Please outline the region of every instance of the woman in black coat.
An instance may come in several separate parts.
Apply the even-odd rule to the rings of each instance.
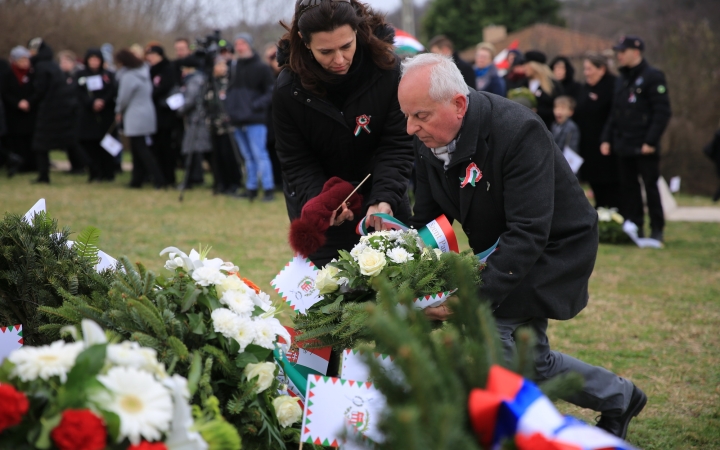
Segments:
[[[88,157],[90,170],[89,181],[113,181],[115,176],[115,168],[114,157],[105,150],[100,144],[105,134],[109,131],[114,120],[114,100],[116,91],[114,75],[103,68],[104,60],[102,53],[99,49],[89,49],[86,53],[84,61],[85,68],[76,73],[76,85],[79,103],[79,116],[80,128],[78,132],[78,138],[81,145]]]
[[[32,145],[32,136],[35,124],[36,111],[30,107],[29,100],[33,97],[34,89],[30,77],[30,52],[23,47],[18,46],[12,49],[10,56],[10,67],[0,73],[0,92],[5,109],[7,132],[2,138],[2,145],[9,153],[8,157],[12,162],[12,169],[10,173],[14,173],[17,169],[21,172],[30,172],[36,169],[35,159],[31,151]]]
[[[180,81],[177,77],[175,67],[165,56],[164,48],[153,44],[146,51],[146,59],[150,66],[150,73],[153,84],[153,91],[152,96],[155,107],[157,126],[157,131],[152,138],[152,150],[163,174],[166,184],[172,186],[176,184],[175,164],[176,160],[173,148],[173,129],[176,125],[177,113],[170,108],[167,103],[167,98],[173,93],[173,89],[177,87]]]
[[[399,64],[392,48],[394,30],[385,23],[382,15],[375,14],[370,7],[355,0],[335,1],[324,0],[312,5],[297,4],[291,27],[279,43],[278,61],[284,69],[278,79],[272,105],[276,137],[276,147],[284,178],[284,190],[290,220],[298,218],[307,202],[320,194],[326,181],[335,176],[355,185],[371,174],[371,178],[359,189],[364,201],[361,212],[362,216],[378,212],[391,214],[406,223],[410,216],[410,206],[407,194],[409,179],[413,164],[412,138],[406,133],[406,121],[398,102]],[[360,240],[354,230],[359,218],[343,205],[342,212],[331,221],[324,246],[308,256],[318,266],[323,266],[338,255],[338,249],[349,250]]]
[[[37,115],[32,144],[32,149],[35,154],[39,172],[37,183],[49,183],[49,150],[66,149],[75,146],[77,142],[77,120],[76,116],[77,108],[77,97],[73,83],[68,84],[67,78],[53,59],[53,50],[39,38],[34,38],[30,45],[32,67],[31,78],[35,90],[30,102],[30,109],[37,109]]]
[[[600,154],[601,135],[611,111],[616,77],[609,73],[606,59],[599,55],[589,55],[583,62],[586,82],[582,86],[573,118],[580,130],[581,139],[579,152],[585,161],[580,170],[580,178],[590,184],[594,194],[596,207],[619,208],[620,204],[620,191],[617,161],[613,153],[607,156]]]
[[[555,98],[565,94],[562,87],[558,81],[554,79],[552,72],[545,62],[547,62],[546,55],[538,51],[529,51],[524,55],[525,59],[524,69],[527,80],[527,87],[537,96],[537,113],[546,125],[549,131],[555,119],[553,111]]]
[[[562,86],[564,94],[571,97],[577,101],[579,98],[581,88],[581,84],[574,80],[575,69],[568,58],[564,56],[558,56],[553,59],[549,65],[556,79]]]

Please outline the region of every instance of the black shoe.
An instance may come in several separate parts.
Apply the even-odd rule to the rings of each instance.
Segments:
[[[50,184],[50,180],[51,179],[42,177],[35,180],[31,181],[31,184]]]
[[[274,192],[272,191],[266,191],[263,196],[262,200],[260,201],[265,202],[271,202],[275,200]]]
[[[718,202],[720,199],[720,188],[718,188],[718,189],[714,195],[713,198],[713,202]]]
[[[633,386],[633,390],[630,402],[628,408],[622,413],[618,415],[611,415],[607,413],[602,414],[596,426],[622,439],[626,438],[628,428],[630,421],[642,411],[647,402],[647,398],[643,391],[636,386]]]
[[[256,198],[258,194],[258,190],[256,189],[253,190],[249,189],[239,195],[240,198],[245,198],[251,201],[252,202]]]
[[[655,230],[651,232],[650,238],[653,239],[654,239],[662,243],[663,241],[664,243],[664,238],[663,231],[661,230]]]

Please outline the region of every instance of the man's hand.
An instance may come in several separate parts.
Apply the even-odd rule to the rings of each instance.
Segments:
[[[348,207],[348,203],[343,203],[339,215],[337,210],[333,211],[332,215],[330,219],[330,226],[339,226],[343,224],[347,220],[353,221],[354,215],[352,211]]]
[[[447,302],[435,307],[428,307],[423,310],[426,316],[431,320],[439,321],[443,321],[447,320],[449,316],[453,314],[447,305]],[[455,297],[451,297],[447,300],[449,300]]]
[[[601,143],[600,150],[601,154],[605,156],[609,156],[611,152],[611,150],[610,143],[606,142],[602,142],[604,143]]]
[[[656,152],[656,148],[647,144],[643,144],[643,145],[641,149],[641,154],[646,155],[653,154]]]
[[[383,223],[381,218],[376,217],[372,217],[373,214],[380,213],[389,214],[387,215],[393,216],[393,212],[391,207],[388,203],[384,202],[377,203],[379,204],[372,205],[368,208],[366,226],[369,227],[373,227],[375,231],[381,231],[383,228]]]
[[[28,101],[24,99],[18,103],[18,109],[27,112],[30,110],[30,105]]]
[[[105,104],[103,99],[95,99],[93,103],[93,108],[95,112],[99,112],[100,111],[104,108]]]

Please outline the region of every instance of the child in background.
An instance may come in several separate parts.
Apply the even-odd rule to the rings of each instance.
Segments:
[[[562,152],[566,147],[571,149],[574,153],[579,153],[580,132],[578,126],[571,120],[576,104],[575,100],[568,96],[560,96],[555,99],[553,112],[555,117],[555,122],[553,123],[551,131],[555,141]]]

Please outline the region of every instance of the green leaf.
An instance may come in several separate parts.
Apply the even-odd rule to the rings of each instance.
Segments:
[[[235,358],[235,363],[237,367],[243,369],[249,364],[253,364],[259,362],[258,358],[252,353],[246,351]]]
[[[252,345],[247,346],[244,353],[251,353],[256,357],[258,361],[265,361],[269,356],[272,352],[272,350],[264,348],[254,344],[250,344]]]
[[[89,261],[95,266],[98,262],[98,255],[99,249],[98,247],[100,235],[100,230],[91,226],[87,226],[79,235],[74,243],[73,248],[80,257]]]
[[[196,302],[198,297],[202,292],[202,290],[195,288],[197,289],[191,290],[189,289],[185,294],[182,300],[181,305],[181,312],[185,312],[189,310]]]
[[[193,352],[192,360],[187,378],[188,382],[187,387],[192,399],[192,397],[197,390],[197,389],[202,373],[202,360],[201,356],[199,352]]]
[[[324,306],[319,310],[324,314],[332,314],[344,299],[344,295],[339,295],[335,301],[332,303]]]
[[[204,314],[198,314],[188,313],[187,315],[191,332],[202,336],[206,333],[207,329],[204,322]]]
[[[35,448],[43,450],[51,448],[50,434],[54,428],[58,426],[61,420],[61,414],[57,414],[49,418],[42,417],[40,420],[41,426],[41,430],[39,435],[35,443]]]
[[[105,364],[107,344],[98,344],[90,347],[79,354],[73,367],[68,374],[66,384],[63,386],[69,395],[76,391],[82,391],[87,383],[98,374]]]
[[[121,421],[118,415],[112,412],[104,410],[100,410],[100,412],[106,425],[107,431],[109,438],[109,442],[116,442],[118,438],[120,430]]]

